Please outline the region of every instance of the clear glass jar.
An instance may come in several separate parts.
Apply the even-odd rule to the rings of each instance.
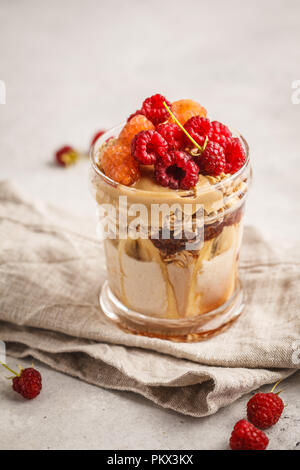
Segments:
[[[108,279],[101,287],[100,305],[104,314],[127,332],[177,341],[199,341],[224,331],[239,317],[244,307],[243,292],[238,275],[239,255],[243,229],[243,214],[251,178],[251,171],[248,146],[244,138],[236,132],[232,132],[241,139],[247,156],[244,166],[235,174],[221,178],[206,177],[200,176],[201,186],[189,191],[173,190],[151,191],[147,189],[119,184],[104,175],[98,166],[101,149],[107,139],[118,137],[122,125],[107,132],[98,139],[91,151],[90,187],[101,215],[99,223],[107,228],[104,240]],[[170,205],[177,204],[188,212],[192,221],[201,213],[192,237],[183,231],[179,239],[171,222],[171,230],[167,238],[163,238],[164,213],[154,220],[148,217],[153,207],[166,203]],[[130,229],[138,208],[146,207],[146,212],[140,211],[138,227],[140,237],[131,234]],[[118,220],[112,230],[112,215]],[[120,231],[121,221],[124,227]]]

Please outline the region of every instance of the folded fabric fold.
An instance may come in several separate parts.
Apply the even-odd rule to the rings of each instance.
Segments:
[[[32,201],[10,182],[2,182],[0,186],[0,339],[6,341],[9,354],[20,356],[31,355],[56,369],[103,387],[137,392],[161,406],[194,416],[210,415],[244,394],[264,384],[273,382],[291,374],[299,368],[294,352],[296,342],[300,340],[300,325],[298,288],[300,275],[300,243],[295,245],[268,243],[255,227],[246,227],[241,257],[241,275],[247,297],[247,306],[244,313],[231,329],[221,335],[200,343],[177,343],[127,334],[106,321],[101,313],[98,301],[98,294],[106,275],[102,245],[96,238],[93,219],[84,221],[40,202]]]

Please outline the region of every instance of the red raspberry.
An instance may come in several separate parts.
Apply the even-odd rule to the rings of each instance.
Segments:
[[[163,105],[164,100],[169,107],[172,105],[167,101],[165,97],[159,94],[156,94],[144,100],[142,107],[143,114],[155,125],[156,125],[167,120],[169,116],[168,112]]]
[[[199,169],[196,164],[186,152],[176,150],[178,151],[171,151],[162,158],[158,160],[155,166],[155,176],[157,183],[165,187],[169,187],[173,189],[182,189],[186,190],[195,186],[198,180]]]
[[[183,148],[184,146],[185,139],[185,135],[178,125],[174,123],[167,123],[163,124],[159,124],[156,128],[157,132],[159,132],[167,142],[169,150],[179,150]]]
[[[77,161],[79,157],[78,152],[74,150],[71,146],[64,146],[58,150],[55,154],[56,162],[61,166],[65,166],[63,167],[69,166],[73,164]]]
[[[143,110],[141,109],[139,110],[138,110],[130,115],[127,120],[127,122],[131,120],[134,117],[138,115],[143,115],[145,114]]]
[[[266,429],[272,426],[277,423],[282,413],[284,408],[284,404],[281,398],[275,393],[269,392],[271,393],[258,393],[253,396],[248,402],[247,407],[247,416],[249,420],[256,426],[261,429]]]
[[[137,134],[133,139],[131,145],[131,151],[136,160],[145,165],[153,165],[156,161],[159,156],[164,156],[168,149],[168,145],[166,141],[158,132],[151,130],[147,131],[142,131]]]
[[[92,147],[98,139],[99,138],[105,133],[105,130],[99,130],[93,137],[90,144],[90,147]]]
[[[217,176],[226,171],[226,162],[224,149],[218,144],[214,142],[208,141],[204,151],[199,157],[195,157],[195,162],[198,164],[200,172],[201,173],[206,175]]]
[[[225,149],[226,167],[226,172],[233,174],[239,170],[244,164],[246,160],[246,155],[243,147],[241,142],[239,138],[234,138],[226,145]]]
[[[211,141],[218,143],[224,147],[232,140],[232,136],[231,132],[228,127],[218,121],[214,121],[210,122],[208,118],[197,116],[195,116],[188,120],[184,127],[194,140],[202,146],[204,142],[206,137]],[[186,140],[187,145],[192,145],[189,139]]]
[[[20,394],[27,399],[32,399],[39,395],[42,388],[42,380],[41,375],[36,369],[32,368],[28,368],[21,370],[20,374],[13,378],[13,390]]]
[[[228,127],[225,125],[217,121],[212,121],[211,124],[211,129],[208,136],[209,140],[211,140],[218,143],[223,146],[224,146],[232,140],[232,134]]]
[[[205,117],[195,116],[191,118],[185,123],[184,127],[189,134],[199,145],[203,146],[205,139],[206,136],[208,136],[211,130],[211,124],[209,119]],[[187,145],[191,145],[191,141],[186,136],[186,143]]]
[[[269,442],[268,438],[263,431],[261,431],[254,426],[246,420],[242,419],[243,420],[238,421],[234,427],[230,440],[230,448],[233,450],[265,450]]]

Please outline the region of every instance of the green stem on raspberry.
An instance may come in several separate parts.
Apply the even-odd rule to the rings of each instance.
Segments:
[[[172,118],[173,120],[180,128],[186,135],[197,148],[202,152],[204,151],[206,144],[206,142],[204,147],[201,147],[190,135],[178,120],[167,105],[165,101],[164,100],[163,104],[166,109]]]
[[[15,371],[10,368],[5,364],[1,362],[0,363],[0,364],[16,376],[19,376],[19,374],[15,372]]]
[[[280,383],[282,382],[282,379],[277,382],[275,384],[272,389],[270,393],[274,393],[274,391],[279,384]],[[279,392],[278,393],[278,394],[282,392],[281,391]]]

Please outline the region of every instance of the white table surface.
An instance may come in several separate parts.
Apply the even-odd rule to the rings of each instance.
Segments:
[[[200,101],[208,110],[209,116],[239,128],[250,143],[254,172],[254,182],[248,204],[246,222],[258,225],[272,241],[273,236],[296,240],[299,236],[300,105],[291,104],[292,82],[300,78],[300,4],[298,0],[214,1],[187,0],[183,2],[165,1],[112,0],[108,1],[84,0],[41,2],[37,0],[18,1],[2,0],[0,7],[0,80],[6,81],[6,105],[0,104],[0,179],[12,178],[31,195],[83,216],[93,216],[94,207],[87,185],[88,162],[84,161],[66,171],[53,165],[53,150],[68,143],[85,151],[95,130],[117,124],[138,107],[144,98],[156,92],[166,94],[170,100],[190,98]],[[1,373],[0,378],[0,412],[6,433],[0,433],[0,448],[55,449],[62,448],[179,449],[225,449],[233,424],[243,416],[247,396],[214,415],[203,419],[188,418],[159,408],[137,395],[100,389],[53,371],[39,364],[45,380],[45,391],[37,401],[25,403],[11,393]],[[280,424],[269,432],[271,449],[300,448],[300,412],[299,396],[300,372],[285,382],[285,397],[289,405]]]

